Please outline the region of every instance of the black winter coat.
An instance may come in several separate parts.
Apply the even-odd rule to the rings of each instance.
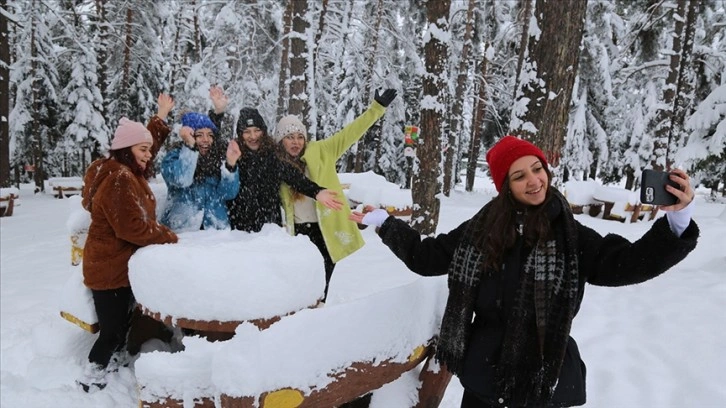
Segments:
[[[272,223],[282,225],[280,190],[281,183],[285,182],[297,191],[313,199],[323,188],[306,178],[301,171],[291,164],[280,160],[273,152],[253,152],[247,151],[237,163],[240,179],[240,186],[238,195],[232,200],[227,202],[231,228],[251,232],[259,232],[265,223]]]
[[[659,275],[683,259],[695,247],[699,231],[693,220],[680,237],[676,237],[671,230],[667,220],[663,217],[653,223],[652,228],[638,240],[632,243],[617,234],[609,234],[605,237],[576,221],[578,232],[579,287],[577,311],[583,298],[585,283],[601,286],[621,286],[643,282]],[[518,275],[511,274],[502,276],[483,274],[474,308],[475,316],[465,356],[465,360],[460,379],[463,386],[494,406],[502,406],[497,395],[496,370],[504,337],[506,323],[518,285]],[[379,233],[384,243],[416,274],[430,276],[447,274],[450,261],[458,245],[472,245],[461,240],[471,220],[465,222],[450,232],[421,240],[420,234],[403,221],[390,216],[380,228]],[[547,407],[559,407],[581,405],[586,402],[585,382],[586,370],[575,341],[570,336],[554,395]],[[523,265],[530,249],[525,249],[516,260],[505,256],[505,271],[510,269],[506,265]]]
[[[254,151],[246,150],[236,164],[239,173],[240,185],[239,192],[235,198],[227,202],[229,221],[232,229],[254,232],[260,231],[265,223],[272,223],[282,226],[280,190],[281,183],[285,182],[297,191],[313,199],[324,188],[311,181],[295,166],[279,159],[274,151]],[[220,130],[225,114],[219,114],[209,111],[209,117]],[[238,140],[241,149],[245,149],[242,140]]]

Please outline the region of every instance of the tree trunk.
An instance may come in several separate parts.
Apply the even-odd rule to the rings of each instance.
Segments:
[[[172,46],[173,47],[172,58],[172,66],[169,79],[169,91],[170,95],[175,95],[175,87],[177,72],[181,65],[181,55],[182,53],[180,45],[180,33],[181,33],[183,13],[185,7],[185,3],[181,3],[176,17],[177,25]]]
[[[670,131],[672,124],[675,97],[681,60],[682,42],[681,38],[685,25],[685,16],[687,0],[678,0],[675,14],[681,17],[675,19],[675,27],[672,37],[672,48],[670,54],[670,66],[664,89],[662,109],[658,110],[654,119],[655,125],[654,127],[655,131],[653,153],[651,157],[651,167],[656,170],[664,170],[670,168],[667,161],[668,151],[668,147],[670,143]]]
[[[193,15],[194,39],[194,50],[195,54],[194,57],[194,61],[201,61],[202,51],[202,35],[199,20],[199,13],[195,12]],[[191,6],[193,10],[196,10],[196,1],[192,1]]]
[[[447,100],[446,69],[448,62],[448,44],[435,34],[449,32],[448,18],[450,6],[450,0],[440,0],[426,2],[429,31],[424,47],[424,56],[425,72],[423,76],[423,94],[422,99],[429,102],[424,104],[421,113],[421,134],[418,141],[417,154],[419,161],[418,172],[414,175],[412,197],[414,205],[411,226],[423,235],[434,235],[437,226],[440,208],[440,202],[437,196],[440,192],[441,187],[439,179],[441,159],[441,140],[443,125],[443,111]]]
[[[126,11],[125,38],[124,60],[123,67],[123,73],[122,82],[120,88],[124,93],[128,93],[130,79],[131,59],[131,49],[133,45],[132,27],[133,17],[133,10],[129,7]]]
[[[108,29],[109,25],[107,20],[105,6],[105,0],[95,0],[96,21],[98,32],[98,40],[94,45],[96,50],[98,65],[97,69],[98,85],[102,100],[104,120],[110,129],[116,129],[111,124],[111,119],[109,116],[109,103],[111,99],[108,93],[108,56]],[[94,143],[93,147],[90,151],[91,161],[101,157],[98,143]]]
[[[327,12],[329,0],[323,0],[321,6],[321,11],[318,20],[318,27],[316,32],[314,41],[315,47],[313,61],[313,72],[316,72],[316,64],[318,59],[319,51],[320,40],[325,26],[325,19]]]
[[[289,37],[290,47],[289,70],[290,74],[289,99],[288,114],[299,115],[305,123],[309,110],[309,100],[306,92],[307,82],[307,42],[306,40],[308,24],[304,17],[308,8],[308,4],[307,0],[293,0],[291,8],[292,29]]]
[[[700,6],[701,0],[689,0],[684,30],[683,32],[674,34],[683,37],[681,57],[673,111],[672,125],[670,126],[668,150],[666,154],[666,169],[672,169],[674,162],[673,154],[683,146],[688,133],[684,128],[684,123],[687,115],[690,113],[693,106],[695,87],[695,74],[693,62],[693,47],[696,22]]]
[[[463,99],[466,88],[466,80],[469,74],[468,69],[470,65],[469,55],[472,44],[472,34],[474,22],[474,10],[475,0],[469,0],[466,16],[465,25],[465,30],[461,55],[458,68],[455,96],[451,116],[452,124],[449,130],[445,156],[443,190],[444,195],[448,197],[452,188],[456,181],[455,166],[454,161],[454,157],[458,151],[459,136],[463,128],[462,123]]]
[[[578,66],[580,44],[582,39],[587,2],[580,0],[536,0],[534,15],[537,19],[537,25],[541,31],[538,35],[530,35],[527,47],[527,55],[519,73],[521,80],[515,104],[519,106],[519,112],[514,112],[510,128],[513,133],[530,140],[542,149],[551,165],[558,166],[567,129],[571,97]]]
[[[9,123],[7,119],[9,117],[10,109],[9,77],[10,55],[8,20],[4,14],[0,18],[0,187],[10,187],[11,183],[10,170],[10,148]],[[7,11],[7,0],[0,0],[0,7],[3,11]]]
[[[279,72],[278,91],[277,116],[280,118],[286,114],[289,100],[289,85],[287,82],[289,77],[290,63],[289,59],[290,45],[290,35],[292,28],[292,24],[293,6],[294,0],[289,0],[288,4],[285,9],[283,17],[283,34],[281,42],[282,51],[281,52],[281,60]]]
[[[329,0],[323,0],[320,6],[320,10],[316,32],[312,42],[313,51],[310,60],[312,65],[311,78],[308,89],[311,95],[311,100],[317,100],[316,89],[316,85],[318,78],[317,70],[321,39],[325,28],[326,16],[328,12],[328,8]],[[314,113],[310,113],[308,127],[308,138],[315,138],[312,140],[322,140],[325,136],[319,127],[320,114],[317,109],[314,109]]]
[[[480,150],[481,143],[480,136],[482,132],[482,125],[485,116],[487,104],[487,86],[486,79],[488,63],[486,53],[490,46],[487,44],[482,58],[480,71],[478,80],[479,84],[479,90],[472,121],[470,142],[467,167],[466,182],[465,190],[471,192],[473,189]]]
[[[520,39],[517,69],[515,77],[514,89],[515,91],[519,90],[520,73],[521,73],[527,51],[529,35],[529,26],[532,13],[532,4],[533,0],[521,0],[521,10],[517,17],[517,19],[522,28]],[[519,96],[515,94],[515,98]]]
[[[378,44],[383,8],[383,0],[378,0],[377,15],[375,23],[375,27],[372,31],[371,44],[369,51],[368,63],[366,75],[365,85],[361,99],[364,104],[371,99],[371,92],[373,77],[373,73],[375,65],[378,48]],[[364,171],[363,166],[365,161],[366,155],[370,149],[369,142],[369,137],[362,137],[358,143],[355,164],[354,172],[358,173]],[[372,130],[379,133],[376,135],[370,135],[380,143],[380,127],[376,130]],[[376,164],[378,161],[379,155],[376,155]]]
[[[36,42],[36,26],[31,17],[31,35],[30,40],[31,70],[30,77],[33,78],[32,83],[32,100],[31,104],[33,108],[31,124],[32,144],[32,152],[34,168],[34,180],[37,191],[44,191],[44,182],[45,177],[43,161],[44,157],[43,144],[40,119],[41,106],[40,93],[41,81],[37,74],[38,68],[38,52]],[[36,10],[37,3],[33,0],[33,10]]]

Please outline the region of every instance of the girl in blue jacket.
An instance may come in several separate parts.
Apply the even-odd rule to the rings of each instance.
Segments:
[[[163,177],[167,186],[167,205],[160,222],[177,232],[205,229],[229,229],[226,201],[235,197],[239,190],[239,175],[235,164],[241,153],[237,142],[233,140],[229,142],[226,152],[217,140],[217,128],[207,115],[191,112],[182,116],[182,127],[180,131],[181,142],[164,157],[161,168]]]

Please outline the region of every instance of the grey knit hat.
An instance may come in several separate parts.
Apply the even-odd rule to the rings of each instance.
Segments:
[[[276,143],[278,143],[285,137],[290,134],[299,132],[307,139],[307,132],[305,127],[298,117],[294,115],[288,115],[280,119],[275,129],[274,136],[273,136]]]

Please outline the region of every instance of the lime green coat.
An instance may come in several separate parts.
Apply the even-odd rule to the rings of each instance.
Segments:
[[[345,197],[336,170],[336,163],[340,156],[362,137],[365,133],[385,112],[385,108],[374,101],[369,108],[352,122],[330,137],[324,140],[307,142],[304,153],[301,159],[306,163],[309,179],[321,186],[337,192],[338,198],[345,202]],[[339,211],[329,209],[316,202],[315,205],[320,229],[333,262],[337,262],[361,248],[365,243],[355,222],[349,220],[350,208],[346,205]],[[294,236],[294,211],[292,191],[288,185],[283,183],[280,190],[287,230]]]

